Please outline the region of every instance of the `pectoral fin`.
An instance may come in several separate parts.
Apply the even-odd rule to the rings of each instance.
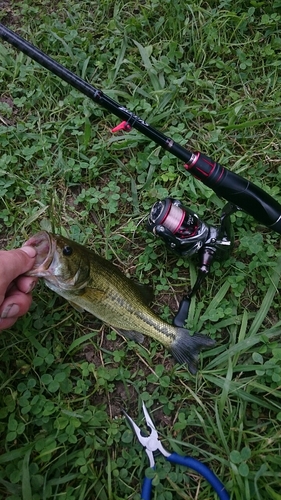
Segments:
[[[140,295],[144,303],[148,306],[153,302],[154,298],[154,292],[152,288],[152,287],[138,283],[133,282],[135,283],[134,284],[137,288]]]
[[[69,302],[77,311],[82,312],[86,310],[87,311],[94,313],[91,309],[91,304],[93,304],[93,308],[94,310],[94,305],[97,304],[101,303],[106,297],[106,293],[104,291],[96,289],[91,288],[87,288],[84,292],[79,295],[77,295],[77,302],[75,299],[75,295],[72,300],[68,300]]]
[[[105,299],[107,295],[105,291],[93,288],[87,287],[83,295],[82,300],[84,300],[90,303],[100,302],[104,300]]]

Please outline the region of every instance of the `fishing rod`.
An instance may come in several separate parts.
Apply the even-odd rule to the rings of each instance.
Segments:
[[[48,56],[43,52],[0,23],[0,37],[63,80],[78,90],[98,104],[124,121],[112,131],[121,130],[128,131],[134,128],[184,162],[185,169],[192,175],[201,181],[218,195],[247,213],[260,223],[281,234],[281,205],[270,195],[250,181],[220,165],[210,158],[200,152],[191,152],[148,124],[142,119],[109,97],[102,91],[94,87]]]

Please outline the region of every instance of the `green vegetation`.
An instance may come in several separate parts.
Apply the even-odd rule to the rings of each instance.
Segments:
[[[124,340],[89,314],[79,313],[40,283],[37,287],[31,312],[0,336],[0,497],[7,500],[140,500],[140,484],[149,461],[122,417],[122,407],[140,423],[141,400],[145,400],[161,433],[165,448],[202,459],[221,478],[234,500],[280,500],[281,434],[281,357],[278,283],[281,271],[280,236],[257,224],[254,219],[241,212],[233,216],[236,241],[234,251],[226,262],[216,262],[199,296],[193,301],[188,322],[192,331],[199,330],[217,339],[217,346],[203,354],[196,378],[174,362],[160,344],[147,339],[142,346]],[[281,0],[198,0],[96,1],[6,0],[0,15],[0,21],[166,134],[191,150],[200,150],[263,188],[281,202],[280,120],[281,76]],[[146,232],[145,221],[151,204],[168,195],[180,199],[209,223],[217,224],[224,201],[183,170],[181,163],[133,129],[129,134],[110,134],[118,120],[7,44],[0,42],[0,233],[2,249],[18,247],[34,232],[44,229],[60,232],[96,250],[141,283],[153,285],[155,292],[154,310],[169,322],[186,287],[196,280],[196,260],[179,259],[166,251],[164,244]],[[166,462],[159,457],[153,498],[158,500],[185,499],[212,500],[215,494],[201,477]]]

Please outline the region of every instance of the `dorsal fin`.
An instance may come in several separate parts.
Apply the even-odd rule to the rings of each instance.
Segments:
[[[145,304],[148,306],[154,301],[154,293],[153,288],[147,285],[141,284],[134,281],[134,285],[136,286],[141,297]]]

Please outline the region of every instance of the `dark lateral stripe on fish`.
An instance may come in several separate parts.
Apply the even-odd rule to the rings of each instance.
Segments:
[[[30,238],[26,244],[33,246],[37,249],[36,261],[33,268],[28,275],[33,276],[43,277],[47,286],[70,302],[80,310],[86,310],[113,328],[123,331],[126,336],[140,340],[144,334],[162,343],[180,364],[187,363],[191,372],[196,374],[198,354],[201,350],[214,345],[214,341],[206,336],[201,334],[190,335],[187,329],[175,327],[158,317],[148,306],[144,290],[135,284],[120,271],[117,267],[88,248],[61,236],[41,231]]]
[[[128,302],[126,304],[123,298],[114,293],[109,295],[111,300],[120,306],[123,306],[126,311],[130,313],[134,317],[139,320],[140,319],[148,326],[153,328],[159,332],[167,337],[167,343],[169,339],[170,340],[174,340],[176,335],[176,331],[171,331],[171,329],[175,330],[174,326],[167,324],[167,325],[163,322],[159,328],[159,319],[157,316],[153,317],[151,311],[149,311],[149,316],[146,311],[144,312],[140,310],[136,310],[135,305],[131,306]]]

